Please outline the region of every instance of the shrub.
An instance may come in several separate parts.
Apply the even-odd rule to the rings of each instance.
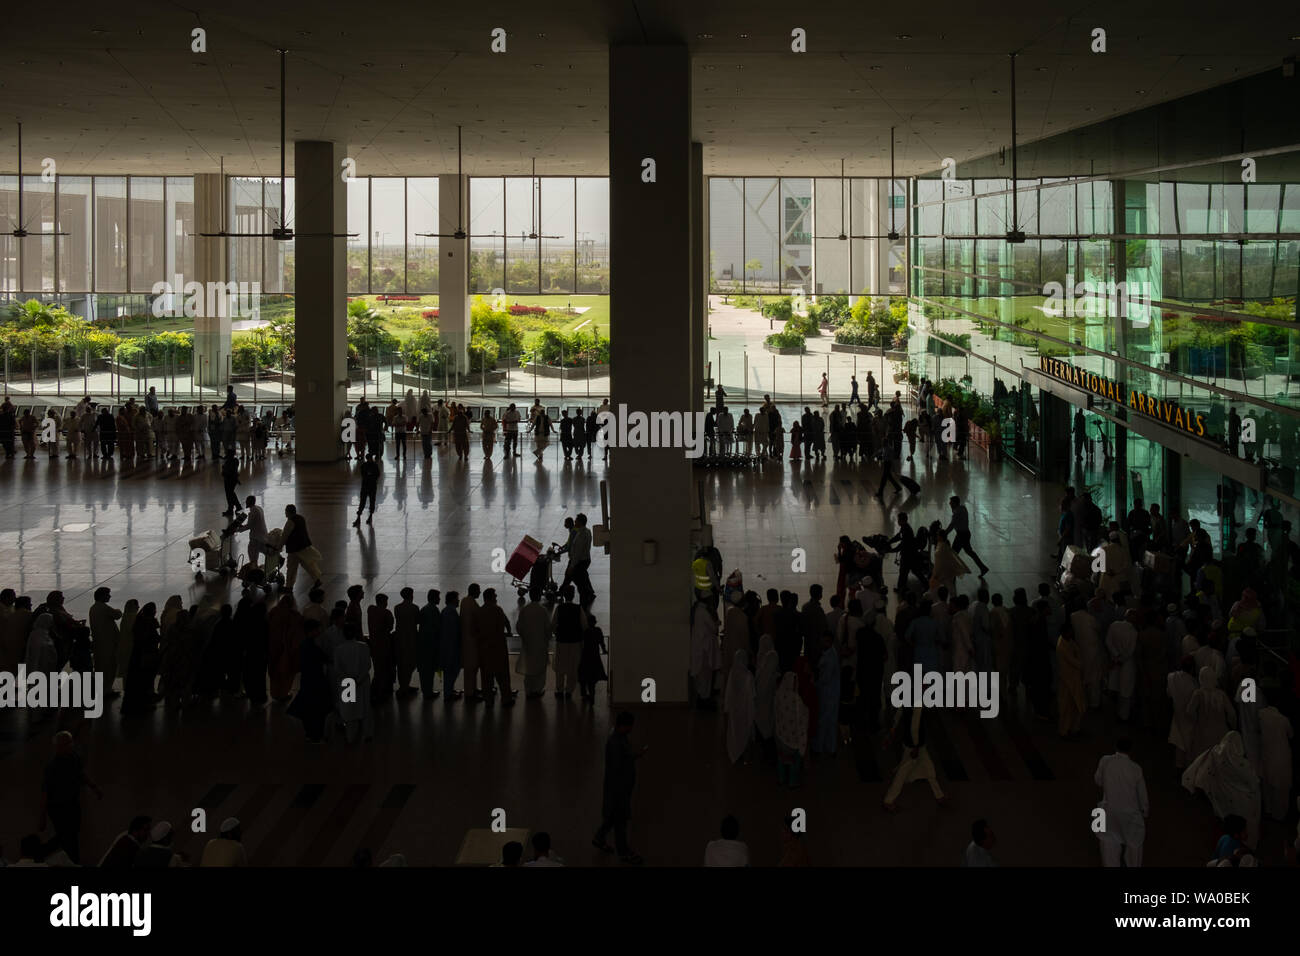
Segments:
[[[784,322],[789,321],[794,315],[792,300],[788,297],[782,297],[765,302],[761,308],[761,314],[767,318]]]
[[[500,353],[500,346],[497,340],[488,333],[480,331],[472,335],[468,348],[470,371],[483,371],[495,369]]]
[[[828,324],[834,327],[839,327],[850,317],[851,311],[848,296],[844,295],[823,296],[808,309],[809,317],[820,324]]]
[[[524,315],[546,315],[547,309],[542,306],[533,306],[517,303],[509,305],[508,310],[509,314],[517,316]]]
[[[765,339],[765,344],[774,348],[804,348],[806,339],[802,333],[788,328],[780,332],[769,335]]]
[[[422,310],[421,315],[423,319],[431,321],[439,318],[439,309]]]
[[[549,329],[543,331],[533,351],[532,360],[551,366],[580,367],[588,365],[605,365],[609,363],[609,339],[594,331],[579,330],[567,335],[557,330]]]

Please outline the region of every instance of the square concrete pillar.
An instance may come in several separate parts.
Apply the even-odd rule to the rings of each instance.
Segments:
[[[347,375],[346,368],[346,242],[345,238],[311,237],[307,234],[346,233],[346,186],[340,174],[346,150],[333,142],[296,141],[294,164],[296,211],[294,230],[302,236],[295,239],[295,401],[296,459],[300,462],[331,462],[341,458],[340,421],[346,406]]]

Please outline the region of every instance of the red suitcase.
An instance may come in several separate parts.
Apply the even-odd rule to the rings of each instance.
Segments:
[[[506,570],[514,580],[526,580],[531,569],[544,549],[541,541],[526,535],[514,551],[506,564]]]

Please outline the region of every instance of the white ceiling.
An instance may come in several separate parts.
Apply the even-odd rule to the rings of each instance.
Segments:
[[[841,156],[850,175],[888,174],[890,126],[895,127],[898,175],[932,171],[944,156],[965,160],[992,152],[1010,139],[1008,53],[1017,49],[1019,136],[1024,143],[1276,67],[1300,47],[1300,14],[1295,3],[1251,3],[1248,11],[1218,2],[1097,2],[1069,13],[1051,0],[876,5],[832,0],[812,4],[682,0],[505,0],[497,3],[303,2],[201,4],[198,14],[160,3],[61,1],[58,5],[22,4],[9,9],[0,43],[0,170],[14,171],[17,119],[24,123],[24,172],[39,173],[42,157],[56,158],[59,173],[184,174],[216,170],[221,156],[229,173],[274,175],[279,169],[279,68],[276,47],[288,47],[288,140],[300,138],[341,140],[357,162],[357,175],[428,175],[455,169],[455,126],[464,125],[466,173],[527,175],[532,156],[539,174],[606,174],[609,43],[686,40],[693,52],[693,123],[711,174],[838,175]],[[1107,29],[1108,53],[1088,51],[1094,27]],[[190,52],[190,30],[206,28],[208,53]],[[507,53],[488,51],[494,26],[508,31]],[[806,30],[808,53],[790,53],[790,30]]]

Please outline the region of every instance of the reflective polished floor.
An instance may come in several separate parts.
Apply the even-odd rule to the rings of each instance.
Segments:
[[[611,863],[589,845],[600,808],[603,743],[613,720],[603,684],[595,706],[547,697],[505,709],[401,700],[379,709],[373,743],[306,746],[300,725],[275,704],[255,712],[239,699],[124,721],[113,708],[97,721],[67,720],[105,799],[86,802],[85,856],[96,859],[130,816],[141,811],[177,824],[180,848],[197,857],[205,837],[183,832],[194,808],[206,809],[210,828],[230,814],[240,818],[253,865],[345,865],[363,845],[378,859],[399,851],[414,865],[454,863],[468,831],[488,827],[499,808],[509,826],[551,832],[557,854],[580,866]],[[697,865],[723,814],[736,813],[756,865],[777,862],[783,817],[796,806],[808,811],[808,847],[815,863],[831,865],[954,865],[976,817],[987,817],[999,838],[995,856],[1004,865],[1098,865],[1097,845],[1088,825],[1097,794],[1091,779],[1099,756],[1112,750],[1117,727],[1110,704],[1087,718],[1083,741],[1061,743],[1054,728],[1005,703],[999,720],[945,714],[933,742],[934,759],[953,806],[941,810],[919,782],[904,790],[895,818],[878,808],[895,758],[875,738],[859,740],[836,756],[815,759],[800,790],[781,790],[769,764],[730,765],[724,752],[722,716],[671,706],[639,709],[635,736],[652,747],[640,767],[630,839],[652,865]],[[257,493],[271,516],[296,502],[325,558],[325,580],[332,601],[352,582],[395,596],[401,587],[509,586],[509,576],[492,570],[494,548],[509,553],[526,533],[547,541],[562,538],[564,517],[582,511],[599,521],[599,483],[618,463],[567,463],[555,442],[539,466],[527,447],[522,458],[460,464],[446,451],[398,465],[387,460],[373,529],[351,529],[357,480],[349,464],[301,467],[275,456],[246,468],[240,494]],[[917,522],[947,517],[947,497],[955,492],[969,501],[975,540],[995,591],[1035,585],[1049,573],[1058,490],[973,450],[970,462],[904,463],[922,485],[920,495],[874,498],[878,468],[783,462],[748,471],[696,471],[726,568],[743,567],[747,587],[806,589],[814,580],[834,588],[833,550],[839,534],[867,535],[885,529],[901,507]],[[199,593],[188,564],[188,538],[223,523],[221,482],[213,464],[167,469],[20,458],[0,465],[0,559],[5,585],[39,599],[60,587],[74,613],[84,614],[95,586],[110,585],[116,603]],[[1145,865],[1201,865],[1214,840],[1210,810],[1178,787],[1165,728],[1134,732],[1152,796]],[[56,720],[35,726],[26,714],[0,713],[0,840],[12,860],[19,838],[35,827],[41,775]],[[606,617],[607,559],[597,552],[593,570],[597,617]],[[795,549],[805,549],[806,571],[794,571]],[[1280,843],[1281,825],[1269,824],[1265,837]]]

